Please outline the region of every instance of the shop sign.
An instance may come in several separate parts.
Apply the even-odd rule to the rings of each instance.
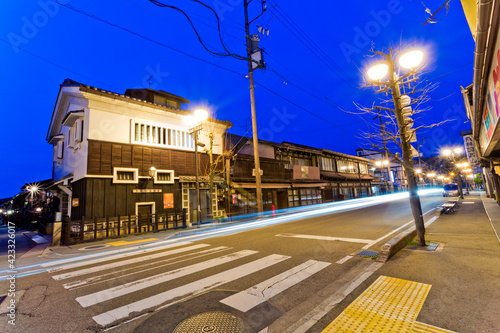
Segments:
[[[164,209],[174,208],[174,198],[173,193],[164,193],[163,196],[163,201]]]

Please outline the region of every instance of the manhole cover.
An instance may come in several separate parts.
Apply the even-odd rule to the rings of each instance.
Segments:
[[[376,258],[374,257],[378,256],[378,252],[374,251],[363,250],[356,254],[357,255],[365,257]]]
[[[220,311],[216,311],[212,312],[208,312],[199,314],[191,317],[185,320],[178,325],[172,333],[234,333],[243,332],[243,328],[244,326],[242,320],[235,316],[229,313]]]

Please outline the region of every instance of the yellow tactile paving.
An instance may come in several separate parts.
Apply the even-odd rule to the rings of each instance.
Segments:
[[[149,239],[144,239],[132,241],[119,241],[107,243],[108,244],[114,246],[120,246],[133,244],[145,242],[150,241],[159,240],[156,238],[147,238]]]
[[[401,333],[405,332],[412,333],[417,317],[430,290],[431,285],[383,276],[381,276],[352,303],[333,321],[323,330],[324,333],[341,332],[397,332]]]

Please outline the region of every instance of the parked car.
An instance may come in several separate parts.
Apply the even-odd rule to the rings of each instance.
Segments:
[[[443,197],[454,196],[458,196],[459,194],[458,185],[456,184],[446,184],[443,188]]]

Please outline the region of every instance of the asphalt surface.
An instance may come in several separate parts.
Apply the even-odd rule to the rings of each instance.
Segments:
[[[473,204],[463,205],[456,214],[442,216],[427,229],[427,238],[446,245],[433,253],[405,249],[384,265],[376,263],[373,259],[355,256],[363,248],[376,251],[404,225],[411,224],[412,217],[407,199],[331,214],[312,217],[214,237],[205,234],[191,235],[190,244],[178,245],[168,249],[154,249],[158,242],[172,240],[172,233],[158,233],[123,239],[127,241],[145,241],[134,245],[112,246],[110,241],[69,247],[48,248],[39,256],[28,256],[17,261],[17,266],[36,265],[23,271],[33,275],[17,278],[15,282],[16,293],[19,299],[16,305],[16,326],[1,324],[12,331],[37,332],[101,332],[105,326],[112,332],[171,332],[179,324],[197,314],[212,311],[224,311],[241,319],[245,327],[244,332],[278,332],[293,331],[293,324],[306,322],[309,332],[320,332],[379,275],[384,274],[433,284],[433,288],[420,315],[424,322],[461,332],[497,332],[492,316],[481,315],[480,306],[498,308],[498,302],[481,295],[497,295],[500,278],[498,274],[498,255],[486,215],[478,196]],[[321,263],[324,267],[247,311],[240,311],[219,301],[312,260]],[[201,291],[195,295],[174,296],[169,307],[152,306],[102,326],[94,318],[145,299],[153,301],[157,295],[177,290],[186,291],[189,286]],[[245,250],[257,251],[240,258],[206,267],[175,278],[175,273],[210,260]],[[350,285],[353,290],[316,321],[311,321],[307,314],[321,312],[324,301],[343,290]],[[280,255],[282,260],[240,276],[239,268],[263,258]],[[422,206],[428,220],[434,217],[434,208],[445,199],[437,195],[422,197]],[[82,266],[62,269],[75,256],[90,258],[109,258],[113,253],[124,257],[93,263],[74,260]],[[151,259],[148,256],[202,244],[207,244],[201,248],[166,257]],[[158,282],[153,277],[161,274],[174,277],[142,289],[135,289],[142,278]],[[83,271],[82,275],[55,279],[63,274],[96,268],[105,264],[117,264],[114,268],[92,271]],[[228,281],[202,289],[203,281],[218,274]],[[448,313],[453,303],[469,302],[462,310]],[[114,292],[130,287],[131,292],[108,299]],[[356,287],[351,285],[361,273],[367,277]],[[9,281],[0,281],[0,290],[8,290]],[[463,247],[474,249],[474,257],[466,253]],[[478,233],[476,241],[469,241],[471,233]],[[133,264],[121,265],[125,260],[135,260]],[[131,251],[140,251],[132,255],[124,256]],[[464,300],[460,297],[464,295],[473,295]],[[46,263],[44,269],[36,263]],[[482,259],[475,260],[479,251]],[[52,272],[38,273],[51,268]],[[474,326],[483,330],[469,330]],[[184,238],[174,238],[177,243]],[[489,282],[488,276],[496,277]],[[81,305],[87,301],[92,305]]]

